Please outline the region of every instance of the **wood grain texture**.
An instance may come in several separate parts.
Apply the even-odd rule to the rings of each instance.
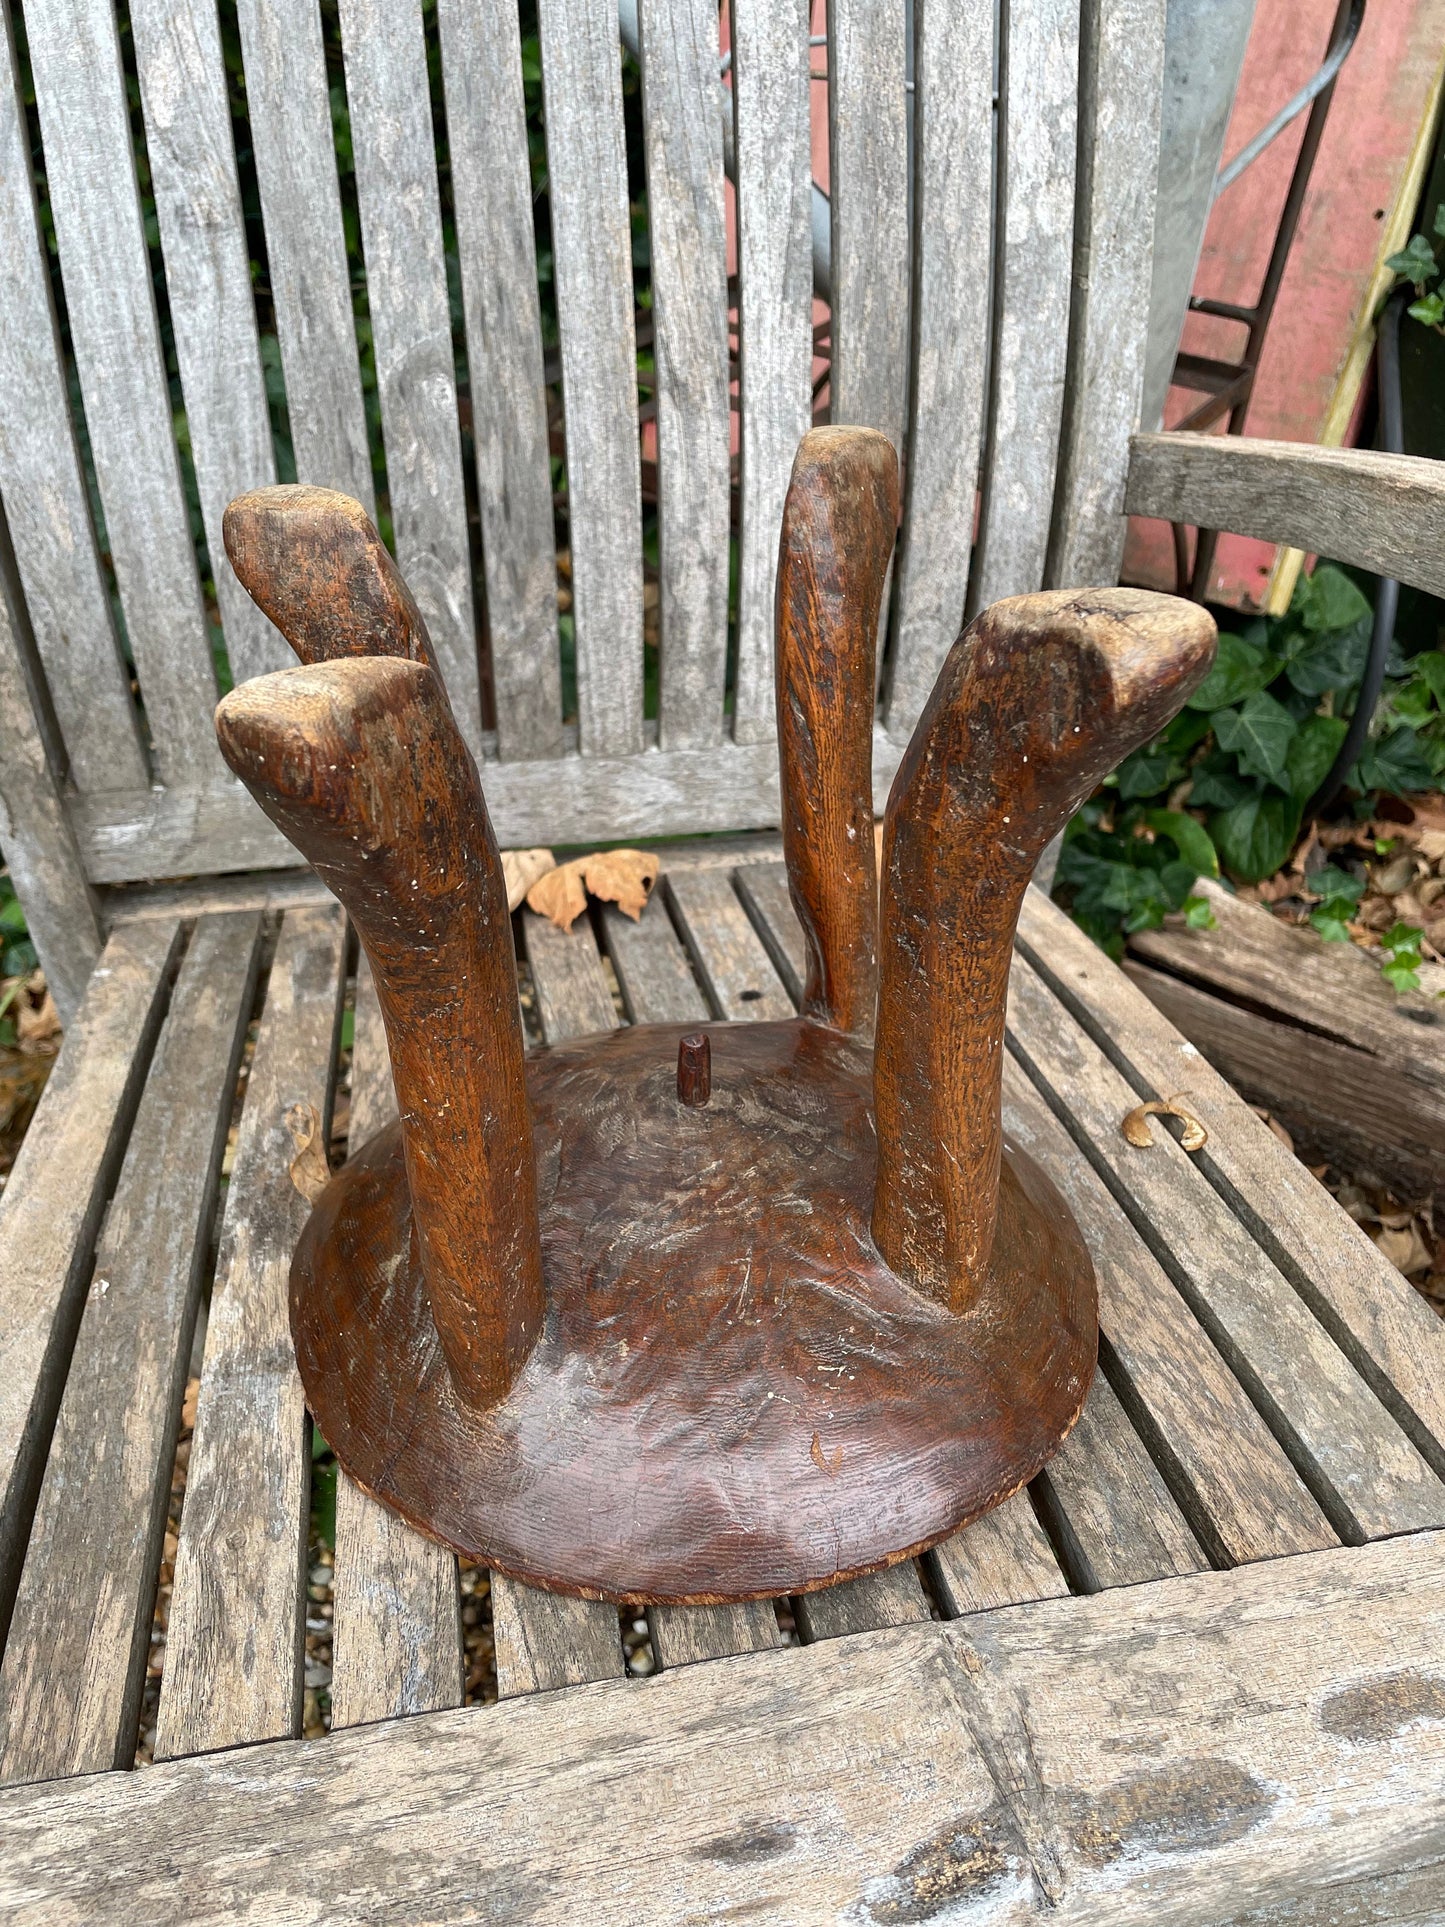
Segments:
[[[747,1906],[766,1918],[895,1921],[946,1906],[1000,1921],[1142,1926],[1173,1918],[1218,1927],[1249,1917],[1322,1927],[1335,1887],[1438,1870],[1443,1833],[1439,1649],[1445,1626],[1445,1553],[1433,1535],[1229,1573],[1192,1575],[1089,1599],[1051,1599],[951,1624],[903,1627],[723,1666],[682,1667],[648,1683],[620,1682],[550,1702],[451,1712],[300,1745],[288,1742],[83,1784],[7,1789],[0,1798],[6,1845],[0,1899],[16,1918],[66,1923],[134,1907],[152,1920],[218,1923],[271,1915],[418,1922],[446,1913],[501,1921],[527,1910],[536,1923],[691,1918]],[[624,1773],[637,1822],[619,1853],[616,1804]]]
[[[811,424],[812,304],[808,14],[807,0],[738,0],[731,14],[738,229],[741,432],[737,672],[733,736],[739,745],[768,741],[774,734],[774,615],[777,551],[789,471],[799,442]]]
[[[109,0],[41,0],[27,11],[30,58],[46,158],[47,187],[61,260],[68,321],[112,559],[147,716],[155,774],[164,782],[212,780],[219,764],[208,717],[216,696],[215,677],[178,462],[136,180],[117,27]]]
[[[191,452],[228,659],[236,682],[284,666],[289,659],[283,642],[223,564],[222,519],[226,504],[237,494],[275,481],[275,462],[262,370],[219,17],[203,0],[134,0],[130,14],[155,208],[165,262],[167,292]]]
[[[893,442],[876,430],[830,427],[809,431],[795,457],[784,512],[778,564],[776,675],[778,736],[782,771],[782,835],[790,892],[804,935],[808,959],[801,1006],[804,1015],[871,1041],[877,996],[877,874],[873,832],[872,749],[876,638],[898,515],[898,462]]]
[[[638,12],[641,33],[644,121],[653,301],[657,429],[659,570],[661,629],[659,740],[664,748],[698,748],[721,743],[728,642],[730,431],[727,262],[718,68],[718,12],[711,0],[643,0]]]
[[[557,622],[557,577],[539,297],[518,23],[515,9],[495,1],[441,0],[437,10],[467,346],[469,387],[499,753],[503,759],[556,757],[562,751],[562,707]]]
[[[347,89],[390,502],[397,562],[425,618],[438,666],[464,737],[475,755],[480,752],[481,722],[477,641],[455,375],[421,0],[341,0],[339,12],[346,58]]]
[[[912,391],[905,507],[896,586],[897,625],[886,715],[889,735],[905,744],[963,622],[972,550],[988,356],[993,124],[993,20],[990,12],[944,0],[915,0],[915,222],[912,294]]]
[[[733,873],[735,888],[767,951],[772,964],[795,1006],[801,1002],[807,967],[806,941],[791,898],[785,868],[777,862],[744,863]]]
[[[32,185],[28,132],[18,86],[12,22],[8,10],[0,27],[0,247],[7,265],[5,303],[0,319],[0,490],[28,614],[75,779],[88,789],[121,789],[146,783],[146,761],[95,545],[68,397],[43,240],[40,234]]]
[[[739,1654],[770,1650],[783,1644],[774,1606],[769,1600],[711,1607],[650,1607],[648,1619],[654,1653],[659,1667],[671,1668]]]
[[[1445,482],[1438,463],[1420,457],[1199,434],[1163,434],[1132,437],[1125,511],[1256,537],[1319,554],[1440,594],[1445,593]]]
[[[1165,43],[1166,0],[1086,0],[1081,12],[1079,95],[1079,167],[1069,340],[1056,502],[1045,578],[1051,586],[1113,585],[1118,579],[1126,527],[1122,506],[1131,435],[1139,425],[1149,313]]]
[[[425,1538],[339,1473],[336,1494],[333,1643],[331,1701],[332,1729],[462,1705],[465,1694],[457,1563],[451,1551]],[[358,958],[351,1079],[349,1149],[353,1154],[397,1115],[382,1013],[365,952]]]
[[[289,1172],[296,1148],[286,1115],[296,1105],[309,1106],[325,1131],[345,965],[345,921],[339,908],[288,911],[282,921],[248,1082],[221,1231],[177,1554],[154,1752],[157,1760],[297,1733],[301,1717],[306,1545],[310,1496],[309,1430],[289,1331],[287,1285],[293,1247],[309,1211]]]
[[[218,1173],[258,957],[260,918],[245,912],[200,920],[185,956],[99,1244],[53,1435],[0,1676],[0,1781],[43,1779],[127,1767],[133,1759],[177,1425]]]
[[[164,1013],[170,970],[182,937],[177,919],[120,929],[106,945],[0,1198],[0,1301],[6,1306],[0,1346],[0,1624],[8,1624],[51,1433],[82,1308],[94,1242],[142,1089],[153,1042]]]
[[[1150,1096],[1182,1092],[1211,1135],[1199,1161],[1202,1170],[1438,1471],[1445,1471],[1445,1326],[1417,1292],[1206,1062],[1099,953],[1063,912],[1034,892],[1027,898],[1019,930],[1030,958],[1064,1003]]]
[[[935,1592],[946,1615],[956,1616],[1034,1600],[1067,1596],[1070,1589],[1049,1541],[1033,1509],[1027,1493],[1020,1492],[927,1555]]]
[[[1072,282],[1078,99],[1079,8],[1076,0],[1005,0],[1000,22],[996,253],[994,267],[994,309],[986,464],[978,548],[969,590],[969,611],[983,610],[1002,597],[1032,591],[1043,584],[1053,505],[1067,369],[1067,328],[1038,326],[1040,302],[1061,318]]]
[[[667,890],[691,957],[717,1013],[727,1021],[776,1019],[793,1015],[793,1002],[777,976],[766,951],[725,873],[680,871],[668,875]]]
[[[794,1610],[800,1632],[808,1643],[854,1633],[867,1633],[889,1627],[926,1622],[931,1614],[915,1563],[908,1561],[794,1600]]]
[[[246,79],[248,117],[265,228],[269,272],[297,478],[303,483],[339,490],[360,500],[369,515],[375,510],[371,462],[363,402],[320,15],[306,0],[236,0]]]
[[[623,120],[618,22],[614,0],[539,0],[548,171],[562,368],[580,738],[583,756],[627,756],[643,748],[642,542],[632,255]]]

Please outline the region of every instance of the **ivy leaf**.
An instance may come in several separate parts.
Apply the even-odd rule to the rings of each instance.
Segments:
[[[1191,867],[1190,888],[1197,876],[1203,874],[1218,878],[1219,872],[1218,855],[1206,829],[1193,817],[1182,811],[1156,809],[1146,813],[1143,821],[1156,836],[1171,838],[1184,863]]]
[[[1286,754],[1286,785],[1291,796],[1303,803],[1313,794],[1330,770],[1348,729],[1348,724],[1341,718],[1311,715],[1300,724]]]
[[[1309,922],[1325,942],[1350,942],[1350,936],[1347,921],[1333,906],[1321,904],[1310,911]]]
[[[1187,707],[1192,710],[1209,713],[1240,702],[1272,680],[1278,666],[1265,650],[1237,634],[1224,632],[1219,635],[1216,658],[1208,674],[1188,700]]]
[[[1413,673],[1425,683],[1439,706],[1445,710],[1445,652],[1438,649],[1424,652],[1413,659],[1411,666]],[[1445,213],[1445,203],[1441,210]]]
[[[1305,628],[1314,633],[1327,633],[1349,629],[1372,613],[1369,601],[1345,572],[1329,563],[1319,564],[1309,577],[1304,578],[1298,607]]]
[[[1358,684],[1362,675],[1369,646],[1373,618],[1368,613],[1349,628],[1321,633],[1286,665],[1286,674],[1291,685],[1303,695],[1316,699],[1327,691],[1351,689]]]
[[[1438,291],[1427,294],[1410,304],[1407,310],[1408,315],[1428,327],[1439,328],[1445,319],[1445,295]]]
[[[1400,727],[1379,739],[1368,739],[1347,779],[1352,786],[1366,793],[1382,791],[1392,794],[1430,789],[1435,775],[1433,764],[1412,728]]]
[[[1240,776],[1232,758],[1216,750],[1194,769],[1189,801],[1197,807],[1208,809],[1228,809],[1258,793],[1257,782]]]
[[[1274,874],[1286,861],[1297,837],[1301,808],[1294,800],[1278,794],[1261,793],[1211,817],[1209,833],[1225,867],[1240,880],[1254,882]]]
[[[1364,879],[1331,865],[1327,865],[1309,878],[1310,887],[1321,899],[1321,907],[1334,909],[1339,914],[1358,903],[1365,890]]]
[[[1186,926],[1193,929],[1213,930],[1217,928],[1217,920],[1207,899],[1193,894],[1188,898],[1183,906]]]
[[[1183,774],[1183,767],[1167,750],[1146,747],[1132,753],[1120,766],[1116,774],[1120,798],[1128,800],[1157,795]]]
[[[1264,691],[1256,691],[1238,710],[1230,709],[1221,712],[1214,717],[1216,739],[1222,748],[1238,755],[1241,769],[1273,783],[1284,785],[1288,754],[1299,727],[1284,706]]]
[[[1418,233],[1412,236],[1406,248],[1387,258],[1386,266],[1397,274],[1411,281],[1418,292],[1423,292],[1427,282],[1435,277],[1439,270],[1432,244],[1425,236]]]

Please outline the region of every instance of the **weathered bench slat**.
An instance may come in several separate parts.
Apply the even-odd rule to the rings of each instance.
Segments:
[[[467,339],[468,370],[491,661],[501,758],[551,758],[562,753],[562,721],[555,542],[540,312],[517,9],[493,0],[440,0],[438,10],[458,251]]]
[[[999,194],[987,464],[978,551],[969,594],[970,610],[1038,588],[1043,580],[1053,501],[1063,403],[1068,330],[1061,324],[1073,273],[1079,24],[1078,0],[1009,0],[1001,26],[997,161]],[[1040,303],[1055,316],[1055,325],[1039,325]]]
[[[800,1633],[809,1643],[850,1634],[927,1621],[931,1611],[915,1563],[911,1560],[795,1599],[793,1607]]]
[[[737,196],[741,420],[741,502],[737,604],[737,671],[733,738],[740,744],[770,742],[774,737],[774,585],[784,497],[797,444],[810,425],[812,360],[811,177],[807,0],[735,0],[731,10]]]
[[[267,258],[297,480],[352,494],[374,515],[374,491],[358,359],[320,15],[303,0],[236,0],[246,77],[248,115],[266,236]]]
[[[1198,1162],[1203,1170],[1433,1465],[1445,1476],[1445,1324],[1313,1178],[1195,1050],[1096,949],[1061,910],[1030,890],[1020,922],[1020,937],[1034,966],[1116,1063],[1129,1065],[1141,1091],[1166,1098],[1180,1092],[1211,1134]]]
[[[886,715],[889,736],[906,743],[961,626],[967,597],[983,422],[990,318],[988,262],[991,244],[993,17],[989,9],[956,5],[954,0],[915,0],[915,165],[916,239],[913,267],[914,366],[904,527],[898,563],[897,627]]]
[[[274,483],[275,465],[264,384],[218,12],[200,0],[135,0],[130,12],[147,145],[190,448],[227,651],[235,681],[287,666],[294,660],[284,640],[243,588],[226,561],[222,535],[223,510],[235,495]]]
[[[18,88],[12,25],[8,12],[0,36],[0,254],[6,265],[4,318],[0,330],[0,493],[28,614],[76,782],[86,790],[125,789],[146,783],[146,761],[97,555],[70,411],[44,248],[39,231],[31,175],[28,131]],[[43,894],[23,893],[32,918]]]
[[[643,676],[640,457],[638,442],[633,279],[617,10],[613,0],[539,0],[550,203],[561,356],[580,739],[583,756],[628,756],[642,749]]]
[[[806,976],[806,954],[802,929],[791,901],[784,866],[777,862],[744,865],[734,873],[738,893],[768,951],[769,957],[795,1006],[801,1004]]]
[[[775,971],[770,958],[737,895],[727,871],[671,871],[665,886],[680,918],[684,938],[716,1010],[726,1020],[777,1020],[795,1015],[794,1004]]]
[[[669,749],[711,746],[723,740],[729,580],[730,444],[727,259],[718,73],[718,9],[712,0],[643,0],[639,10],[653,299],[661,617],[659,743]]]
[[[27,12],[32,70],[44,144],[50,205],[65,266],[66,308],[108,539],[146,708],[157,775],[163,780],[201,781],[222,769],[211,720],[216,684],[179,466],[138,195],[116,20],[108,0],[35,0]]]
[[[282,1743],[79,1784],[6,1789],[0,1906],[58,1923],[124,1910],[157,1921],[323,1916],[338,1923],[375,1920],[379,1893],[392,1922],[525,1913],[536,1923],[708,1917],[728,1907],[775,1919],[925,1917],[939,1902],[1005,1919],[1145,1927],[1174,1917],[1221,1921],[1268,1907],[1316,1927],[1350,1883],[1438,1868],[1445,1739],[1436,1681],[1445,1608],[1445,1549],[1439,1534],[1069,1599],[762,1656],[745,1665],[690,1667],[573,1694],[564,1710],[543,1701],[446,1713],[306,1744]],[[627,1853],[616,1850],[618,1800],[628,1801]]]
[[[749,1652],[763,1651],[783,1644],[773,1602],[765,1600],[716,1606],[674,1607],[648,1607],[648,1621],[656,1660],[661,1667],[674,1667]]]
[[[288,911],[282,921],[245,1095],[220,1239],[178,1546],[155,1744],[156,1759],[296,1733],[302,1706],[303,1603],[310,1490],[308,1426],[289,1327],[288,1282],[292,1251],[310,1210],[289,1172],[297,1150],[287,1113],[308,1106],[320,1131],[326,1127],[345,964],[345,919],[336,906]]]
[[[1445,1520],[1445,1487],[1277,1270],[1166,1131],[1159,1129],[1148,1151],[1127,1144],[1120,1123],[1137,1100],[1130,1086],[1022,961],[1016,958],[1010,991],[1010,1048],[1064,1116],[1075,1142],[1113,1191],[1227,1359],[1341,1536],[1353,1540],[1430,1526]]]
[[[0,1780],[13,1781],[97,1772],[130,1765],[134,1748],[177,1423],[217,1176],[253,988],[261,925],[255,912],[201,919],[183,961],[103,1231],[59,1409],[0,1675]]]
[[[1045,1598],[1066,1596],[1071,1590],[1026,1492],[1021,1491],[925,1556],[938,1600],[945,1613],[952,1616]]]
[[[121,928],[106,945],[0,1199],[0,1494],[0,1636],[9,1619],[54,1419],[84,1298],[95,1237],[143,1086],[151,1050],[165,1010],[170,970],[182,936],[177,920]]]
[[[465,1692],[456,1555],[411,1529],[398,1516],[337,1473],[331,1707],[333,1728],[462,1705]],[[349,1149],[353,1154],[397,1115],[385,1035],[373,980],[363,951],[359,957],[354,1014]]]
[[[396,560],[421,609],[460,727],[474,753],[480,751],[481,725],[477,642],[452,340],[425,44],[419,0],[340,0],[350,119]]]

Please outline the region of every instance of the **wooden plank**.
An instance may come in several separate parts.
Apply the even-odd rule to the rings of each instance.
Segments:
[[[793,1611],[802,1637],[809,1643],[850,1634],[924,1622],[930,1618],[930,1607],[913,1560],[794,1599]]]
[[[668,875],[666,887],[693,961],[716,1011],[726,1020],[769,1020],[794,1016],[794,1005],[778,976],[766,950],[725,872],[677,872]]]
[[[831,290],[830,421],[869,427],[886,432],[902,453],[908,382],[909,305],[908,148],[906,92],[907,10],[903,5],[880,5],[874,0],[833,0],[827,8],[831,239]]]
[[[913,274],[913,387],[903,531],[898,566],[897,629],[887,706],[887,731],[902,744],[907,741],[963,620],[972,550],[988,355],[993,123],[993,14],[987,9],[960,7],[951,0],[915,0],[915,240]]]
[[[775,736],[774,683],[774,586],[784,498],[797,444],[811,424],[812,308],[808,0],[734,0],[731,14],[737,198],[741,421],[741,489],[734,738],[739,745],[767,742]]]
[[[718,70],[718,9],[712,0],[642,0],[639,10],[654,323],[661,617],[659,741],[664,748],[699,748],[721,743],[728,643],[730,436],[727,261]]]
[[[171,967],[182,937],[178,921],[133,926],[117,932],[106,945],[0,1197],[0,1302],[6,1307],[0,1337],[0,1636],[9,1619],[52,1428],[83,1303],[94,1241],[144,1081],[152,1044],[163,1017]]]
[[[129,1766],[134,1750],[176,1432],[219,1168],[254,984],[261,927],[256,913],[202,919],[186,952],[100,1242],[56,1423],[0,1675],[0,1781],[42,1779]]]
[[[533,911],[522,911],[525,948],[537,996],[538,1012],[546,1043],[617,1028],[618,1018],[589,921],[584,915],[567,933]]]
[[[339,0],[348,100],[396,560],[420,608],[460,727],[474,753],[480,753],[481,725],[477,639],[452,340],[421,0]]]
[[[1149,318],[1165,43],[1166,0],[1087,0],[1082,9],[1079,87],[1079,165],[1069,344],[1056,506],[1046,577],[1051,586],[1112,585],[1118,580],[1126,528],[1122,501],[1129,462],[1129,437],[1139,426]]]
[[[1013,1060],[1005,1060],[1004,1119],[1008,1134],[1039,1163],[1059,1188],[1089,1246],[1098,1278],[1102,1345],[1115,1386],[1194,1531],[1221,1565],[1317,1549],[1334,1543],[1336,1536],[1296,1470],[1214,1345],[1104,1183]]]
[[[460,1706],[465,1698],[456,1555],[416,1532],[339,1472],[337,1480],[331,1709],[333,1730],[370,1721]],[[355,997],[348,1150],[353,1154],[397,1115],[384,1029],[372,974],[363,951],[359,956]]]
[[[1445,594],[1445,480],[1438,463],[1425,458],[1271,441],[1173,433],[1133,437],[1125,502],[1126,512],[1230,531],[1320,554],[1440,594]]]
[[[216,684],[179,466],[138,195],[115,14],[108,0],[35,0],[26,13],[31,64],[46,160],[47,188],[61,258],[69,327],[110,549],[146,712],[156,773],[162,781],[204,781],[222,768],[211,721]]]
[[[204,0],[132,0],[130,17],[173,334],[185,406],[190,449],[228,658],[235,682],[290,665],[294,659],[284,639],[248,595],[227,562],[222,536],[223,510],[236,495],[275,483],[275,468],[218,13]]]
[[[1133,1089],[1021,959],[1016,958],[1010,989],[1009,1046],[1153,1250],[1279,1439],[1335,1530],[1348,1541],[1422,1528],[1445,1519],[1445,1487],[1263,1251],[1256,1245],[1171,1135],[1160,1129],[1148,1151],[1127,1144],[1119,1125],[1137,1100]]]
[[[371,462],[360,377],[320,13],[305,0],[236,0],[246,79],[247,109],[266,235],[267,256],[297,480],[349,493],[375,515]]]
[[[1032,1600],[1068,1596],[1069,1587],[1049,1541],[1031,1505],[1028,1494],[1021,1491],[927,1555],[936,1595],[945,1613],[954,1617]]]
[[[438,7],[459,265],[466,327],[470,395],[492,673],[501,758],[551,758],[562,752],[562,707],[557,622],[555,538],[530,175],[517,13],[507,5],[441,0]]]
[[[146,783],[145,755],[98,559],[70,410],[45,251],[37,219],[30,164],[29,136],[18,86],[12,24],[8,9],[0,26],[0,251],[7,264],[5,304],[0,316],[0,489],[28,613],[75,778],[84,789],[123,789]]]
[[[1445,1326],[1424,1300],[1185,1039],[1116,971],[1058,908],[1030,891],[1019,926],[1030,957],[1058,995],[1145,1092],[1167,1096],[1181,1091],[1211,1135],[1198,1160],[1201,1169],[1438,1472],[1445,1472]]]
[[[0,519],[0,845],[63,1024],[72,1023],[101,947],[100,925],[73,827],[49,760],[37,717],[32,658]]]
[[[640,456],[638,439],[633,280],[617,12],[612,0],[539,0],[549,187],[562,370],[580,736],[583,756],[626,756],[641,750],[643,681]]]
[[[997,172],[998,231],[994,280],[994,315],[986,461],[978,553],[968,595],[971,613],[1007,596],[1036,590],[1043,583],[1055,485],[1066,376],[1068,330],[1062,323],[1072,281],[1077,135],[1079,12],[1077,0],[1006,0],[1000,24]],[[1056,325],[1040,326],[1040,307],[1054,314]]]
[[[769,1650],[783,1644],[776,1614],[772,1601],[754,1601],[713,1607],[649,1607],[648,1620],[654,1654],[660,1667],[671,1668],[744,1653]]]
[[[733,874],[737,891],[768,951],[768,955],[794,1004],[801,1004],[806,974],[806,955],[802,928],[791,900],[785,867],[779,862],[742,866]]]
[[[905,1627],[725,1666],[684,1667],[643,1685],[620,1681],[568,1696],[336,1734],[324,1746],[284,1743],[86,1782],[5,1790],[0,1902],[15,1918],[61,1923],[125,1912],[159,1922],[274,1917],[407,1923],[484,1912],[545,1922],[719,1917],[893,1921],[945,1917],[1149,1927],[1166,1920],[1322,1923],[1362,1880],[1439,1871],[1445,1756],[1437,1674],[1445,1613],[1445,1554],[1438,1534],[1116,1591],[1107,1597],[1047,1600],[953,1623]],[[627,1852],[618,1851],[618,1804],[628,1801]]]
[[[297,1733],[300,1724],[310,1463],[308,1424],[291,1340],[287,1299],[291,1255],[310,1208],[289,1175],[296,1148],[287,1113],[308,1106],[325,1133],[345,968],[346,924],[339,907],[289,911],[283,918],[245,1096],[219,1244],[178,1547],[154,1750],[156,1760]]]

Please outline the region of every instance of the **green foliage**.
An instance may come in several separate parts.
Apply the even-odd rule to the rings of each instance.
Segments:
[[[1349,941],[1348,922],[1364,891],[1364,879],[1329,864],[1310,878],[1310,888],[1321,899],[1310,914],[1310,923],[1326,941]]]
[[[23,911],[17,899],[8,873],[0,870],[0,977],[25,976],[36,968],[38,961],[36,950],[30,939]]]
[[[1438,332],[1445,333],[1445,280],[1441,280],[1441,269],[1434,243],[1423,234],[1415,233],[1404,249],[1388,258],[1386,266],[1413,286],[1417,298],[1406,310],[1411,317]],[[1445,237],[1445,203],[1436,209],[1432,226],[1436,237]]]
[[[311,1509],[313,1530],[323,1545],[335,1549],[337,1460],[318,1426],[313,1425],[311,1436]]]
[[[1418,927],[1397,921],[1381,938],[1381,951],[1384,959],[1381,974],[1399,992],[1418,989],[1420,985],[1419,968],[1422,961],[1421,944],[1423,933]]]

